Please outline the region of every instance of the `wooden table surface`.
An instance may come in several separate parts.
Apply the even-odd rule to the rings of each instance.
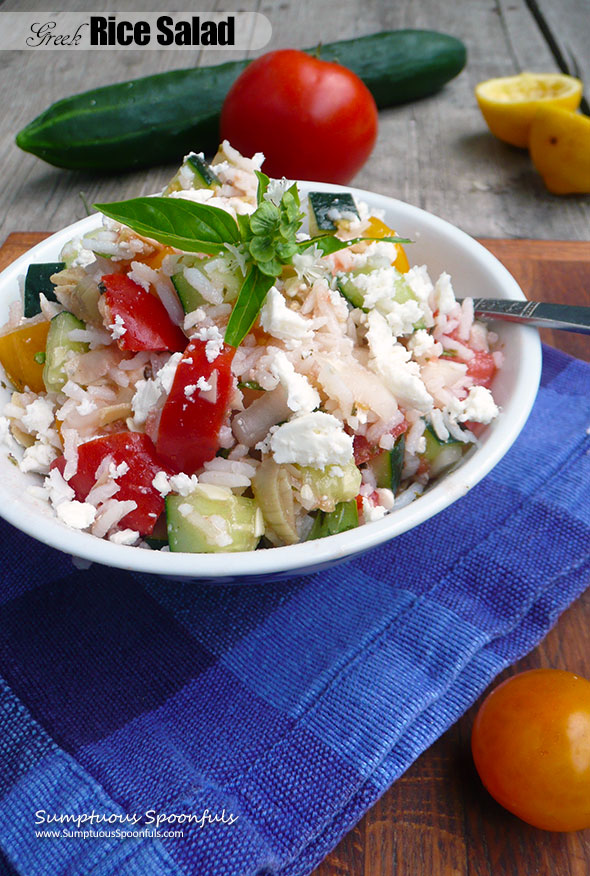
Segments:
[[[590,207],[590,196],[552,197],[532,167],[527,152],[500,143],[488,133],[473,97],[473,86],[483,79],[527,70],[576,72],[590,84],[590,0],[469,0],[458,4],[427,0],[241,0],[240,9],[260,11],[270,19],[274,32],[268,48],[303,47],[387,29],[411,27],[441,30],[462,38],[468,49],[468,65],[461,75],[433,97],[382,112],[377,148],[354,182],[358,186],[394,196],[434,212],[481,239],[505,262],[531,297],[590,303],[590,242]],[[590,873],[590,832],[551,835],[530,828],[497,806],[480,787],[471,763],[468,744],[473,709],[412,766],[315,872],[314,876],[581,876]],[[168,166],[116,177],[57,170],[16,149],[13,135],[51,102],[80,90],[168,69],[222,62],[245,54],[219,51],[183,52],[129,50],[92,52],[2,52],[3,87],[0,91],[0,159],[4,173],[0,196],[0,242],[12,231],[55,230],[85,215],[79,192],[90,202],[148,193],[160,189],[175,168]],[[509,672],[540,666],[564,667],[590,677],[590,594],[586,593],[561,619],[542,645]],[[590,337],[546,337],[582,358],[590,359]],[[99,0],[60,0],[59,9],[100,12],[113,7]],[[36,11],[39,0],[0,0],[0,25],[2,11]],[[125,0],[126,11],[161,11],[160,0]],[[228,8],[219,0],[201,6],[208,10]],[[21,238],[11,238],[15,251],[24,244]],[[538,240],[561,240],[539,247]]]

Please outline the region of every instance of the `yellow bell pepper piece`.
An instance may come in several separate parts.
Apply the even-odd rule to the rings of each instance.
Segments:
[[[388,227],[386,224],[376,217],[372,217],[369,221],[369,224],[366,232],[366,236],[380,238],[392,236],[396,236],[396,232]],[[403,248],[400,244],[395,244],[397,254],[396,258],[392,264],[402,274],[407,272],[410,267],[406,254]]]
[[[33,392],[38,393],[46,390],[43,380],[43,364],[35,361],[35,354],[45,351],[49,325],[49,321],[38,321],[22,325],[9,333],[0,336],[0,361],[9,379],[16,389],[21,392],[27,387]]]

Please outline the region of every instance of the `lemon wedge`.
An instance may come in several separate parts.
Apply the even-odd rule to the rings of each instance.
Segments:
[[[537,109],[541,106],[560,107],[565,110],[577,110],[581,100],[583,85],[579,79],[564,74],[524,72],[518,75],[492,79],[479,83],[474,90],[479,107],[490,130],[497,138],[516,146],[527,148],[531,123]]]
[[[579,114],[554,106],[538,108],[531,125],[529,144],[530,155],[535,166],[541,175],[548,190],[555,194],[590,193],[590,117]]]

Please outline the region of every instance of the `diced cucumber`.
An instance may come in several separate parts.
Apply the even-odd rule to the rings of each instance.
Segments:
[[[197,486],[189,496],[170,495],[166,496],[166,512],[168,536],[171,551],[197,553],[251,551],[255,549],[264,531],[262,514],[255,500],[233,494],[229,489],[204,484]]]
[[[189,283],[185,276],[183,270],[171,276],[171,280],[175,288],[184,310],[185,314],[191,313],[206,302],[201,294]]]
[[[366,310],[364,307],[364,294],[355,283],[354,280],[350,274],[344,275],[337,280],[337,286],[338,290],[349,303],[355,308]]]
[[[186,189],[186,185],[182,185],[180,177],[189,178],[191,182],[190,187],[192,190],[207,188],[213,188],[221,185],[221,182],[210,166],[201,155],[194,153],[190,153],[185,159],[181,166],[164,191],[164,196],[167,196],[174,192]]]
[[[61,261],[59,262],[32,264],[28,268],[25,280],[24,291],[24,316],[28,318],[32,317],[41,312],[40,299],[40,293],[44,294],[47,299],[51,301],[57,301],[54,290],[56,288],[49,278],[54,274],[59,272],[65,268],[65,262]]]
[[[86,342],[74,341],[69,337],[70,332],[76,329],[86,329],[85,323],[68,311],[63,311],[54,317],[51,321],[46,344],[46,358],[43,373],[43,381],[48,392],[52,391],[57,392],[61,390],[68,379],[64,369],[65,364],[73,355],[88,352],[89,346]]]
[[[312,540],[347,531],[357,527],[359,523],[356,499],[352,499],[349,501],[339,503],[333,511],[327,513],[320,511],[317,514],[307,540]]]
[[[334,465],[328,466],[323,470],[305,466],[294,465],[301,483],[301,487],[306,486],[310,488],[317,500],[316,508],[321,504],[325,506],[327,502],[333,502],[335,506],[341,502],[345,502],[355,497],[358,493],[362,479],[361,473],[352,460],[348,465]]]
[[[372,459],[369,464],[375,475],[377,487],[390,489],[395,494],[399,488],[404,459],[405,445],[405,435],[401,434],[397,439],[392,449],[384,451]]]
[[[194,172],[195,180],[193,184],[193,188],[210,188],[221,185],[220,179],[213,171],[208,163],[199,155],[195,153],[191,153],[186,160]]]
[[[323,232],[337,230],[337,223],[336,214],[352,215],[359,219],[358,210],[351,194],[346,192],[335,193],[317,192],[310,192],[308,196],[309,208],[309,221],[310,235],[314,237]],[[333,213],[333,218],[328,214]]]
[[[445,441],[441,441],[430,424],[425,427],[424,435],[426,442],[426,448],[422,456],[429,463],[429,468],[430,476],[433,477],[441,473],[449,468],[460,460],[466,447],[465,443],[459,441],[451,436]]]

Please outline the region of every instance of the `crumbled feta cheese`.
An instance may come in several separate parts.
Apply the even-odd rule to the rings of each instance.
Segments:
[[[462,403],[462,411],[457,418],[459,422],[471,421],[485,424],[489,424],[499,413],[499,409],[493,399],[492,394],[489,389],[482,386],[474,386],[470,388],[467,398]]]
[[[113,462],[109,462],[108,474],[111,479],[116,480],[121,477],[125,475],[129,470],[129,466],[127,462],[123,461],[117,465]]]
[[[91,526],[95,519],[96,515],[96,508],[89,503],[73,500],[71,501],[62,501],[56,507],[56,513],[59,519],[68,526],[75,529],[83,530]]]
[[[120,314],[117,314],[115,317],[114,323],[108,325],[109,331],[110,329],[111,336],[115,341],[119,339],[127,332],[127,328],[125,326],[124,321]]]
[[[25,412],[21,418],[22,425],[30,432],[44,435],[54,422],[54,408],[53,404],[44,398],[38,398],[26,406]]]
[[[76,412],[82,416],[85,416],[97,410],[97,405],[90,398],[86,397],[76,406]]]
[[[164,471],[158,471],[152,481],[152,485],[160,494],[164,498],[172,489],[169,483],[169,479],[167,473]]]
[[[387,511],[385,507],[381,505],[374,505],[368,498],[364,497],[362,499],[363,515],[366,522],[373,522],[381,519],[386,515]]]
[[[434,309],[438,311],[440,315],[446,315],[452,311],[457,305],[450,277],[446,272],[443,272],[438,279],[434,287],[434,292],[433,296],[434,302]]]
[[[187,384],[184,389],[184,393],[185,397],[190,398],[194,395],[194,392],[198,389],[197,384]]]
[[[194,474],[190,476],[185,473],[180,473],[169,477],[169,484],[170,490],[184,497],[190,495],[198,485],[198,477]]]
[[[335,416],[321,412],[313,412],[298,416],[271,431],[269,446],[276,463],[293,463],[323,469],[328,465],[345,465],[353,458],[353,444],[352,437],[344,432],[343,425]]]
[[[273,337],[283,340],[299,340],[310,337],[312,333],[308,320],[287,306],[285,299],[276,286],[271,286],[260,313],[260,323],[264,331]]]
[[[277,349],[270,365],[270,370],[287,392],[287,406],[294,412],[310,412],[319,407],[321,399],[318,393],[305,376],[296,372],[294,366],[282,350]]]
[[[224,344],[224,339],[217,326],[213,326],[201,327],[193,337],[199,340],[206,342],[205,353],[208,362],[212,362],[219,356]]]
[[[74,490],[69,486],[57,468],[51,470],[48,476],[45,478],[44,485],[48,492],[51,503],[56,506],[62,502],[74,500],[75,496]]]
[[[418,329],[410,338],[408,342],[408,348],[413,354],[416,359],[440,356],[443,350],[442,345],[435,340],[433,336],[428,333],[425,329]]]
[[[56,449],[48,444],[37,443],[26,448],[24,452],[23,457],[19,464],[21,472],[30,472],[42,474],[47,474],[51,463],[58,455]]]
[[[378,311],[374,310],[367,315],[367,338],[372,356],[371,366],[376,373],[380,374],[400,405],[416,409],[423,413],[430,411],[433,405],[433,400],[422,381],[418,364],[410,361],[410,353],[400,344],[395,342],[385,318]]]
[[[110,542],[120,545],[134,545],[140,537],[140,533],[131,529],[124,529],[111,533],[108,538]]]
[[[204,376],[200,376],[197,381],[196,388],[204,392],[210,391],[213,387],[211,383],[208,383],[206,378]]]

